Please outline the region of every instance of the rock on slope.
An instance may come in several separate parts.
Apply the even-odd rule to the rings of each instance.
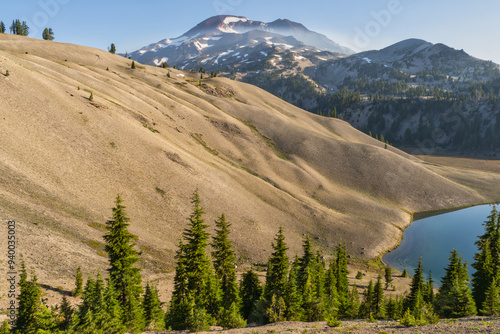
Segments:
[[[10,76],[0,75],[0,216],[1,220],[16,219],[19,242],[18,251],[23,253],[29,267],[35,268],[42,283],[66,287],[77,267],[92,268],[105,266],[102,240],[103,224],[110,216],[116,195],[121,193],[131,219],[130,230],[137,235],[146,275],[172,268],[174,250],[191,210],[190,197],[198,187],[209,224],[224,212],[233,226],[233,237],[237,253],[245,261],[262,262],[267,259],[273,237],[279,226],[283,226],[292,254],[299,251],[303,233],[310,233],[324,249],[330,250],[339,242],[347,242],[348,250],[354,256],[373,257],[396,244],[402,228],[410,222],[410,212],[482,202],[487,200],[472,189],[458,184],[427,169],[420,161],[363,134],[344,122],[307,113],[253,86],[221,78],[199,81],[198,76],[183,72],[139,65],[135,70],[130,69],[131,61],[101,50],[2,34],[0,38],[0,74],[9,71]]]

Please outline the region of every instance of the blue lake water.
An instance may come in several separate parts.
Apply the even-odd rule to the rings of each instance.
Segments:
[[[413,276],[414,270],[418,264],[418,260],[422,255],[424,274],[425,279],[431,269],[433,279],[436,285],[440,285],[440,279],[444,276],[450,254],[453,249],[457,250],[468,263],[469,276],[474,271],[470,266],[473,262],[473,257],[476,250],[475,242],[478,235],[484,234],[484,228],[483,223],[491,212],[493,205],[481,205],[438,215],[414,221],[404,232],[402,241],[398,248],[384,255],[382,259],[386,264],[400,271],[406,268],[409,274]]]

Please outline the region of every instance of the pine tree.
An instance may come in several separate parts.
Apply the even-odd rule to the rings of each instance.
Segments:
[[[363,301],[361,305],[360,312],[364,318],[368,319],[372,317],[374,312],[375,308],[373,304],[374,300],[374,291],[373,282],[371,279],[367,288],[363,293]]]
[[[213,238],[212,246],[214,250],[212,254],[215,272],[216,275],[219,280],[222,293],[222,306],[227,309],[234,303],[239,306],[241,303],[238,287],[236,280],[235,257],[231,241],[229,240],[229,236],[231,224],[227,222],[224,214],[222,214],[220,218],[215,222],[216,228],[215,232],[216,234]]]
[[[253,311],[257,301],[259,300],[262,294],[262,288],[257,274],[250,268],[246,273],[243,274],[240,284],[240,294],[242,302],[242,306],[241,310],[242,314],[245,319],[249,319]]]
[[[20,288],[20,291],[18,297],[18,306],[15,330],[16,333],[32,333],[36,332],[37,314],[40,310],[41,304],[41,290],[38,284],[36,275],[32,271],[31,280],[29,280],[25,266],[24,261],[21,256],[21,261],[20,280],[18,284]]]
[[[23,21],[21,24],[21,31],[20,35],[27,36],[29,35],[30,28],[29,27],[26,22],[27,21]]]
[[[131,65],[131,69],[136,69],[136,65],[134,60]]]
[[[425,302],[432,304],[434,301],[434,289],[432,275],[430,270],[429,273],[427,283],[427,290],[425,296]]]
[[[72,292],[72,295],[76,297],[80,296],[82,294],[83,290],[83,279],[81,269],[81,267],[78,267],[77,270],[75,280],[75,288]]]
[[[86,333],[93,333],[96,331],[97,327],[92,308],[95,294],[95,282],[92,277],[90,272],[83,292],[83,300],[79,307],[79,311],[78,322],[77,327],[79,332]]]
[[[479,239],[475,243],[478,249],[474,256],[474,262],[471,266],[475,269],[472,280],[472,288],[474,299],[479,310],[483,308],[482,304],[486,296],[486,290],[490,287],[492,279],[500,269],[500,218],[495,206],[488,217],[488,218],[483,224],[485,233],[477,238]]]
[[[481,310],[481,314],[488,316],[496,316],[500,315],[500,296],[498,284],[496,278],[494,277],[486,293],[485,299],[483,303],[483,307]]]
[[[382,277],[383,276],[379,275],[376,283],[374,289],[373,301],[373,305],[374,309],[373,308],[375,318],[381,319],[385,318],[386,314],[384,295],[384,289],[382,285]]]
[[[337,291],[339,302],[339,316],[346,316],[345,311],[348,306],[349,292],[348,281],[347,274],[348,276],[347,261],[347,257],[346,246],[343,244],[339,244],[336,249],[335,269],[335,273],[337,286]]]
[[[89,100],[92,101],[94,100],[93,92],[92,91],[89,97]]]
[[[145,329],[150,330],[160,331],[165,329],[164,314],[161,308],[161,303],[158,296],[158,291],[155,286],[151,286],[148,281],[146,287],[145,292],[143,300],[144,316],[145,320]]]
[[[224,329],[241,328],[246,326],[247,322],[242,316],[239,309],[240,309],[239,305],[233,302],[230,306],[224,309],[221,316],[220,324]]]
[[[122,199],[118,194],[113,211],[112,218],[106,222],[107,232],[103,237],[106,243],[105,247],[108,257],[110,266],[108,269],[109,275],[118,293],[118,299],[124,311],[123,321],[129,330],[141,330],[140,296],[144,292],[141,284],[142,278],[140,273],[140,269],[134,266],[138,259],[138,253],[134,248],[135,244],[133,241],[136,237],[128,231],[129,219],[125,212],[125,208],[122,204]]]
[[[327,314],[332,314],[336,316],[338,314],[338,310],[339,306],[337,288],[335,272],[335,267],[333,263],[331,263],[326,273],[325,278],[324,284],[325,312]]]
[[[409,276],[405,267],[402,273],[401,277],[408,278]]]
[[[111,43],[111,45],[109,49],[109,51],[111,54],[115,54],[116,52],[116,47],[114,43]]]
[[[360,312],[360,306],[359,293],[356,285],[355,283],[349,294],[345,309],[344,310],[344,317],[351,319],[355,319],[359,316]]]
[[[435,298],[436,311],[441,315],[447,317],[459,317],[472,315],[476,315],[476,307],[470,289],[467,284],[469,283],[469,276],[467,270],[467,262],[462,263],[462,258],[458,256],[457,251],[453,250],[449,259],[449,264],[446,269],[446,273],[442,280],[442,284]]]
[[[423,276],[423,265],[422,258],[420,258],[418,265],[411,282],[410,291],[406,298],[405,297],[403,306],[404,310],[411,309],[409,310],[414,311],[417,303],[418,294],[422,294],[423,291],[425,291],[425,282]]]
[[[0,21],[0,33],[5,33],[6,31],[5,25],[3,21]]]
[[[392,277],[392,268],[388,266],[386,267],[385,268],[385,277],[384,275],[385,281],[385,289],[388,289],[393,280]]]
[[[104,304],[105,318],[103,330],[106,333],[124,333],[126,329],[122,322],[123,315],[123,311],[118,298],[118,293],[115,288],[110,278],[108,277],[105,291],[103,296]]]
[[[296,265],[292,265],[289,273],[287,286],[285,292],[286,308],[285,317],[290,321],[299,321],[302,319],[302,315],[303,311],[301,307],[302,301],[298,286],[298,265],[297,260]]]
[[[273,251],[268,261],[268,267],[266,277],[266,282],[264,290],[264,296],[268,302],[272,302],[273,296],[276,296],[275,301],[277,303],[279,302],[279,298],[283,296],[286,290],[288,274],[288,257],[286,253],[288,248],[285,242],[285,238],[283,233],[283,229],[281,226],[272,244]]]
[[[59,329],[62,331],[67,331],[72,327],[73,323],[73,317],[74,311],[68,300],[64,294],[62,300],[59,310],[60,309],[60,319]]]
[[[52,30],[52,28],[46,28],[43,30],[42,37],[44,40],[48,40],[50,41],[54,40],[54,34]]]

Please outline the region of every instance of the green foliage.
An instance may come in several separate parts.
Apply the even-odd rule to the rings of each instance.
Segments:
[[[9,70],[6,70],[5,76],[7,77],[11,75],[10,74]]]
[[[268,302],[271,302],[272,298],[275,298],[277,303],[277,300],[284,295],[287,284],[288,272],[289,266],[288,261],[288,257],[286,253],[288,248],[286,245],[282,227],[280,227],[279,231],[274,240],[272,247],[274,251],[271,255],[268,261],[268,267],[266,277],[266,284],[264,290],[264,296]]]
[[[1,327],[0,328],[0,334],[10,334],[10,327],[7,320],[5,319],[3,322]],[[3,25],[3,22],[2,23]]]
[[[3,21],[0,21],[0,33],[5,33],[5,25]]]
[[[240,293],[242,304],[241,310],[242,314],[245,319],[249,319],[254,309],[257,302],[260,298],[262,294],[262,288],[257,274],[250,268],[246,273],[243,274],[240,283]]]
[[[222,294],[222,306],[225,308],[229,308],[234,303],[239,306],[241,302],[238,286],[236,280],[235,256],[234,253],[232,243],[229,239],[229,236],[231,224],[227,222],[224,214],[222,214],[219,219],[215,222],[216,228],[212,244],[213,250],[212,254],[215,273],[219,281]]]
[[[50,41],[54,40],[54,33],[52,29],[53,28],[45,28],[43,31],[42,36],[43,40],[47,40]]]
[[[402,273],[401,277],[408,278],[409,276],[405,267]]]
[[[332,327],[340,327],[342,326],[342,322],[338,321],[336,317],[334,315],[330,315],[326,317],[327,326]]]
[[[373,316],[379,319],[381,319],[385,318],[386,314],[385,303],[384,294],[384,290],[382,284],[382,278],[380,274],[377,279],[377,281],[374,288],[373,301]]]
[[[26,22],[26,21],[21,22],[19,19],[17,19],[13,21],[11,27],[10,25],[10,30],[12,34],[24,36],[28,36],[29,34],[30,29]]]
[[[392,275],[392,268],[387,266],[384,270],[385,272],[384,279],[385,277],[385,289],[388,289],[393,280]]]
[[[490,284],[489,288],[486,292],[485,300],[483,302],[481,312],[483,315],[490,316],[496,316],[500,315],[500,297],[498,284],[496,278],[494,277]]]
[[[90,101],[93,101],[94,99],[93,92],[91,92],[89,98]]]
[[[131,64],[131,69],[136,69],[136,65],[134,60]]]
[[[457,251],[453,250],[449,259],[449,264],[446,269],[446,273],[442,280],[442,284],[435,299],[436,312],[445,317],[462,317],[476,314],[476,307],[470,289],[468,285],[469,281],[469,277],[467,269],[467,262],[462,263],[462,258],[458,256]]]
[[[244,328],[246,326],[247,322],[242,316],[239,310],[239,305],[234,302],[228,308],[224,308],[219,323],[224,329],[240,328]]]
[[[347,261],[347,255],[346,246],[343,244],[339,244],[336,249],[336,258],[334,263],[334,267],[337,286],[337,291],[339,302],[339,316],[347,316],[346,309],[350,308],[349,303],[349,294]]]
[[[407,309],[403,317],[400,321],[400,324],[407,327],[412,327],[417,325],[417,322],[415,318],[411,313],[410,309]]]
[[[201,307],[193,307],[188,317],[188,324],[187,329],[193,332],[207,331],[210,329],[210,325],[212,321],[212,319],[205,309]]]
[[[358,271],[355,277],[357,279],[362,279],[363,277],[363,273],[360,271]]]
[[[145,292],[143,300],[143,304],[145,323],[145,329],[150,330],[160,331],[165,329],[165,316],[161,308],[161,303],[158,296],[158,291],[155,286],[151,286],[148,281],[146,287]]]
[[[16,323],[16,333],[32,333],[36,332],[37,327],[37,315],[41,308],[41,297],[42,293],[37,281],[36,275],[32,271],[31,278],[29,281],[23,258],[21,258],[20,280],[18,284],[20,288],[19,294],[17,298],[18,300],[18,305]]]
[[[83,278],[82,276],[81,267],[78,267],[77,270],[75,280],[75,288],[76,289],[72,290],[72,295],[76,297],[80,296],[82,294],[83,290]]]
[[[111,54],[115,54],[116,52],[116,47],[114,43],[111,43],[109,50],[109,51]]]
[[[286,321],[286,317],[285,313],[286,311],[286,307],[284,299],[280,295],[278,298],[277,294],[273,294],[271,298],[271,301],[269,306],[266,312],[266,314],[268,318],[270,323]]]
[[[118,300],[124,311],[123,322],[129,330],[140,330],[142,318],[140,303],[140,295],[144,292],[141,284],[142,278],[140,273],[140,269],[134,266],[138,259],[138,252],[134,249],[136,236],[132,234],[128,231],[129,222],[130,220],[125,212],[125,206],[123,206],[121,197],[118,194],[113,211],[112,218],[106,222],[108,232],[103,236],[106,243],[105,248],[108,255],[109,263],[108,272],[113,285],[117,291],[118,295]]]
[[[409,293],[404,300],[404,310],[409,309],[413,311],[416,307],[418,299],[424,291],[426,291],[425,286],[425,282],[423,276],[423,268],[422,257],[419,260],[418,266],[416,270],[412,279]]]

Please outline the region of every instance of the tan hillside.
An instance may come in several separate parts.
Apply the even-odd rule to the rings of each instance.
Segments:
[[[130,230],[139,237],[145,276],[172,269],[174,250],[191,210],[190,197],[198,187],[209,225],[223,212],[233,225],[232,237],[242,262],[264,262],[270,253],[270,245],[279,225],[284,227],[291,254],[299,251],[303,233],[310,233],[327,253],[339,242],[345,242],[352,256],[371,258],[396,245],[404,227],[410,223],[410,212],[459,206],[498,200],[499,174],[432,166],[391,147],[385,150],[383,144],[351,127],[347,122],[312,115],[252,86],[221,78],[199,80],[200,74],[140,65],[131,70],[131,60],[97,49],[0,34],[0,218],[17,220],[18,253],[23,252],[29,267],[35,268],[41,282],[56,288],[70,282],[78,265],[87,270],[105,266],[102,248],[103,225],[110,216],[116,194],[121,193],[131,219]],[[1,246],[4,250],[5,237],[1,237]]]

